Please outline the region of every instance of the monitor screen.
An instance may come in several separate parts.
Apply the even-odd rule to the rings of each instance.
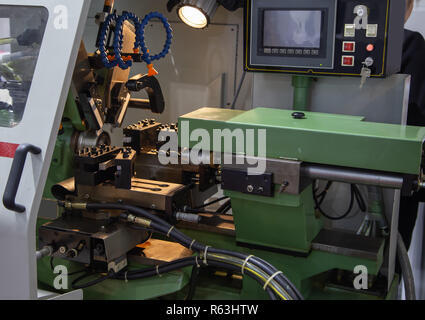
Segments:
[[[321,10],[264,10],[264,26],[263,43],[264,47],[297,48],[315,48],[319,49],[321,44],[322,12]]]

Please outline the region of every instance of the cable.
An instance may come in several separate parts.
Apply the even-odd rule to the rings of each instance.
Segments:
[[[122,214],[121,217],[132,223],[138,223],[164,235],[168,235],[173,239],[184,246],[200,253],[203,260],[201,264],[214,266],[219,265],[228,269],[241,271],[244,262],[248,256],[241,253],[217,249],[207,246],[195,241],[178,230],[164,220],[150,213],[145,210],[134,206],[121,204],[93,203],[86,203],[85,208],[89,210],[106,210],[111,209],[124,210],[142,218],[141,220],[137,221],[126,214]],[[285,300],[296,299],[302,299],[301,295],[295,287],[284,275],[280,273],[271,278],[278,270],[258,257],[252,257],[245,266],[246,274],[254,279],[258,282],[263,285],[268,282],[270,287],[276,295]],[[197,264],[200,262],[197,258],[193,259],[178,261],[160,266],[154,270],[146,270],[135,272],[127,272],[125,279],[140,278],[140,276],[154,276],[159,273],[163,273],[173,269]],[[72,203],[66,206],[72,208]],[[81,209],[81,203],[77,205]]]
[[[91,281],[85,283],[81,285],[76,285],[76,283],[77,283],[83,279],[93,274],[88,272],[85,274],[77,278],[73,281],[71,285],[73,289],[83,289],[93,286],[110,278],[114,276],[115,274],[116,273],[112,270],[110,270],[107,275],[103,276]]]
[[[195,294],[197,282],[199,275],[199,268],[198,266],[194,266],[193,265],[190,279],[189,290],[189,291],[185,299],[186,300],[193,300],[193,298]]]
[[[401,267],[402,275],[404,282],[406,296],[406,300],[416,300],[416,295],[414,278],[412,269],[407,250],[403,241],[402,237],[400,233],[398,233],[397,244],[397,256]]]
[[[78,270],[67,274],[69,276],[81,273],[87,270],[85,269],[80,269],[82,270]],[[55,267],[53,263],[54,258],[53,255],[50,259],[50,266],[52,271],[54,271]]]
[[[193,208],[195,210],[199,209],[204,208],[211,205],[221,201],[230,198],[226,196],[224,196],[222,197],[217,199],[210,202],[197,207]]]
[[[321,204],[322,204],[326,196],[328,191],[332,184],[332,182],[328,182],[326,186],[324,191],[317,195],[316,194],[317,189],[313,188],[313,197],[316,209],[325,217],[330,220],[336,221],[341,220],[345,218],[350,214],[353,209],[354,205],[354,201],[356,201],[359,207],[362,212],[366,212],[367,208],[366,204],[362,195],[357,185],[353,184],[350,185],[351,196],[349,206],[345,213],[340,216],[335,217],[328,214],[321,208]],[[313,185],[314,185],[316,181],[313,181]]]

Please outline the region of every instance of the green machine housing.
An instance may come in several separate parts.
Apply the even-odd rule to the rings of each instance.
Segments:
[[[412,191],[421,173],[423,146],[425,128],[366,122],[362,117],[306,112],[304,117],[299,119],[293,116],[293,111],[264,108],[242,111],[212,108],[202,108],[179,118],[179,138],[181,147],[196,148],[199,140],[190,141],[189,137],[197,129],[207,130],[211,138],[219,132],[228,129],[233,135],[240,129],[245,133],[251,128],[258,132],[265,130],[265,148],[259,148],[259,139],[255,139],[254,148],[249,148],[254,154],[246,154],[236,143],[226,144],[222,147],[224,141],[209,141],[209,151],[242,156],[252,156],[265,159],[267,166],[262,179],[269,181],[265,184],[254,175],[250,177],[245,170],[226,176],[225,171],[230,165],[224,163],[222,187],[231,199],[236,231],[236,241],[240,244],[258,248],[307,255],[311,252],[313,241],[322,229],[321,217],[315,213],[312,192],[311,178],[308,174],[309,166],[322,166],[336,170],[346,168],[355,172],[359,170],[366,173],[379,173],[386,177],[401,181],[399,188]],[[256,184],[263,191],[272,188],[268,195],[255,192]],[[298,179],[295,190],[288,182],[294,183],[294,177]],[[279,177],[274,169],[280,166]],[[265,154],[258,154],[261,149],[265,149]]]

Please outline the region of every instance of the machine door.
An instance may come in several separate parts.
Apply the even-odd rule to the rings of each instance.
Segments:
[[[36,250],[36,218],[55,143],[56,138],[78,50],[88,13],[90,1],[84,0],[0,0],[0,200],[0,299],[37,299]]]

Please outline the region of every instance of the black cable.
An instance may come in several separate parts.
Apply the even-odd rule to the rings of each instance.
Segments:
[[[315,197],[315,204],[317,209],[327,218],[331,220],[340,220],[348,216],[348,214],[353,210],[354,200],[355,200],[359,207],[362,212],[366,212],[367,206],[358,186],[354,184],[350,184],[351,196],[350,205],[348,211],[343,215],[338,217],[334,217],[330,216],[320,207],[325,199],[328,192],[333,182],[329,181],[326,186],[324,190],[316,197],[316,191],[313,191],[313,197]]]
[[[199,276],[200,271],[198,266],[193,266],[192,269],[189,286],[189,291],[187,295],[185,300],[193,300],[193,298],[195,294],[197,283]]]
[[[210,202],[197,207],[191,209],[199,209],[204,208],[211,205],[226,199],[228,199],[228,197],[226,196],[224,196],[222,197]]]
[[[356,200],[357,203],[359,207],[362,212],[366,212],[367,208],[367,206],[363,197],[358,187],[359,186],[352,184],[353,189]]]
[[[185,247],[192,247],[195,251],[202,252],[205,250],[205,246],[203,246],[195,241],[193,244],[190,238],[185,239],[179,230],[173,229],[170,234],[170,237],[172,237]],[[301,294],[291,282],[283,274],[279,274],[274,278],[279,284],[283,288],[293,297],[295,297],[300,300],[304,300]],[[278,270],[263,260],[257,257],[251,257],[249,261],[256,265],[258,267],[262,269],[271,276]],[[243,260],[247,259],[248,256],[240,253],[219,249],[209,247],[207,252],[229,255]],[[166,227],[155,224],[157,223],[152,222],[150,226],[163,234],[168,234],[169,230]]]
[[[150,226],[155,232],[159,232],[166,235],[188,248],[200,253],[205,252],[206,246],[193,240],[177,229],[176,229],[164,220],[150,213],[143,209],[134,206],[121,204],[90,203],[86,205],[86,208],[90,210],[102,210],[109,209],[124,210],[141,217],[147,218],[151,220]],[[126,273],[126,279],[130,279],[133,277],[139,278],[142,274],[147,277],[149,276],[153,276],[159,272],[166,272],[170,268],[177,268],[179,269],[186,266],[192,265],[197,262],[188,260],[183,263],[181,261],[171,265],[162,265],[154,270],[150,270],[138,271],[137,273],[129,272]],[[282,273],[273,278],[278,282],[281,287],[285,289],[292,298],[297,299],[302,299],[301,295],[295,287]],[[261,259],[252,257],[252,260],[258,265],[266,266],[267,272],[266,272],[269,276],[273,275],[275,268]],[[228,255],[242,259],[241,256],[247,258],[247,256],[236,252],[228,251]],[[240,270],[240,268],[223,262],[224,267],[228,269],[235,269]],[[255,274],[250,272],[249,275],[261,283],[261,279],[257,278]],[[214,248],[209,247],[207,251],[213,252]],[[100,279],[98,280],[102,281],[105,279]],[[217,199],[216,201],[221,201]]]
[[[231,199],[228,199],[226,202],[221,205],[220,206],[216,211],[215,213],[217,214],[221,214],[224,212],[222,211],[228,210],[227,208],[231,206]]]
[[[289,294],[298,297],[298,299],[303,300],[303,297],[296,287],[289,281],[286,276],[282,274],[278,274],[274,279],[281,285],[281,287],[288,291]],[[277,269],[266,261],[262,259],[255,256],[252,256],[248,261],[264,271],[270,275],[272,275],[278,271]],[[248,259],[248,255],[243,254],[238,252],[234,252],[222,249],[209,248],[208,252],[214,253],[234,256],[235,257],[244,260]]]
[[[88,272],[85,274],[77,278],[73,281],[71,285],[73,289],[83,289],[93,286],[110,278],[114,276],[115,274],[115,272],[111,270],[110,270],[107,275],[103,276],[91,281],[85,283],[80,285],[76,285],[76,283],[89,276],[93,275],[93,273]]]
[[[347,210],[345,213],[339,216],[335,217],[331,216],[324,211],[320,206],[320,204],[315,192],[313,187],[313,199],[317,210],[327,219],[335,221],[345,219],[350,213],[353,209],[354,205],[354,201],[355,195],[354,187],[353,183],[350,187],[351,192],[351,196],[350,203]],[[323,197],[322,202],[322,204],[324,199]],[[315,184],[315,181],[312,183]]]
[[[86,269],[82,269],[77,271],[76,271],[66,274],[69,276],[70,276],[81,273],[85,271],[86,271]],[[54,271],[55,267],[53,263],[54,259],[53,255],[52,257],[51,255],[50,262],[50,266],[52,271]]]

